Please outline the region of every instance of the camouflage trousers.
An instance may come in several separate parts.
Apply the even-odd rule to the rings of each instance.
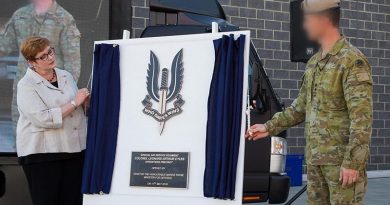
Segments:
[[[341,166],[337,165],[307,165],[307,170],[308,184],[307,188],[308,200],[308,205],[364,205],[364,197],[367,187],[367,177],[365,169],[360,171],[358,180],[353,184],[343,188],[339,181],[340,169]]]

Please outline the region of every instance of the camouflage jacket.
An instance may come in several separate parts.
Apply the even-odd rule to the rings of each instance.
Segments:
[[[275,114],[273,118],[265,124],[270,134],[275,135],[288,128],[296,125],[305,121],[306,155],[306,160],[308,164],[317,165],[341,165],[346,168],[355,169],[364,169],[368,159],[369,149],[369,143],[371,135],[372,125],[372,82],[371,69],[367,59],[358,49],[353,46],[344,38],[337,42],[329,53],[322,58],[321,51],[313,56],[308,63],[298,97],[291,105],[283,111]]]
[[[49,9],[45,14],[37,15],[32,4],[28,5],[17,10],[7,24],[0,34],[0,55],[6,55],[19,50],[19,45],[27,38],[31,36],[40,36],[48,38],[51,44],[56,50],[57,67],[65,69],[72,74],[76,81],[79,79],[81,63],[80,60],[80,33],[76,26],[75,21],[72,15],[54,1],[53,5]],[[15,84],[24,76],[27,66],[25,60],[21,54],[18,61],[18,69]]]

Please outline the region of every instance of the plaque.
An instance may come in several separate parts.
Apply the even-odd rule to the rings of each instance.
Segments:
[[[132,152],[131,162],[130,179],[130,187],[168,188],[177,188],[184,189],[188,188],[188,179],[189,157],[189,152]]]

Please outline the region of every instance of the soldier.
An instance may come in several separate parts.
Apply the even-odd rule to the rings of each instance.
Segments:
[[[28,5],[17,10],[7,24],[4,29],[0,34],[0,55],[3,56],[19,50],[19,46],[26,38],[33,36],[40,36],[49,39],[57,54],[57,67],[64,69],[72,74],[77,83],[80,73],[80,33],[76,26],[73,16],[62,7],[54,0],[31,0],[31,4]],[[13,90],[12,111],[12,116],[14,132],[19,115],[16,103],[16,87],[19,81],[24,75],[28,66],[22,55],[19,55],[18,68],[14,82]]]
[[[291,105],[283,111],[275,114],[271,120],[265,123],[252,126],[248,131],[246,137],[250,140],[255,140],[263,138],[269,135],[275,135],[302,122],[305,122],[306,156],[308,183],[308,205],[363,205],[367,184],[366,166],[369,152],[369,144],[372,127],[372,82],[371,69],[367,59],[359,50],[349,43],[345,37],[340,34],[339,26],[340,16],[340,0],[306,0],[301,4],[304,11],[304,27],[309,39],[318,42],[321,47],[320,51],[309,60],[298,97]]]

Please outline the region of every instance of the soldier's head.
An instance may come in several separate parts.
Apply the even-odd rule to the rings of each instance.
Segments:
[[[55,0],[30,0],[30,2],[34,4],[41,3],[51,3]]]
[[[31,0],[29,1],[33,4],[50,4],[54,2],[54,0]]]
[[[309,39],[313,41],[317,41],[322,38],[323,35],[326,35],[327,31],[334,30],[339,30],[339,26],[341,14],[340,4],[340,0],[304,0],[302,3],[302,7],[304,14],[304,28],[306,32]]]
[[[56,64],[55,54],[54,47],[53,49],[50,45],[49,39],[37,36],[27,38],[22,44],[21,47],[21,52],[25,59],[26,59],[30,66],[36,69],[45,69],[43,70],[51,69],[55,68]]]
[[[34,6],[35,10],[38,14],[40,14],[44,13],[48,10],[55,0],[30,0],[31,4]]]

